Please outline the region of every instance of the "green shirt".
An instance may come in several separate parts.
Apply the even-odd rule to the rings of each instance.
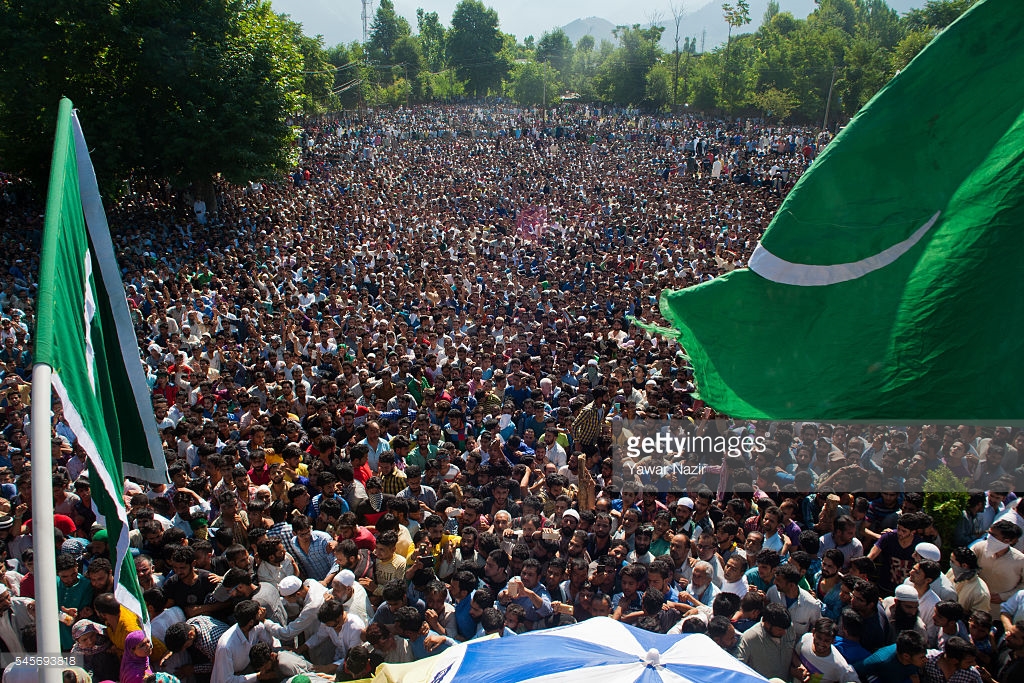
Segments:
[[[428,459],[435,459],[437,452],[437,445],[429,444],[427,448],[427,453],[423,454],[418,446],[412,449],[406,457],[406,466],[415,465],[421,468],[421,470],[425,470]]]
[[[76,583],[71,586],[67,586],[57,577],[57,590],[58,606],[64,608],[72,608],[80,611],[85,607],[91,605],[93,598],[93,588],[86,578],[79,574]],[[74,644],[71,627],[61,623],[59,626],[61,646],[64,651],[69,651]]]

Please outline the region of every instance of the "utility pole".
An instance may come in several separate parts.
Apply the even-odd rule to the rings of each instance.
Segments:
[[[361,0],[362,6],[361,18],[362,22],[362,41],[365,46],[368,40],[368,34],[369,18],[372,6],[372,0]]]
[[[546,124],[546,84],[547,64],[546,60],[542,65],[542,102],[543,120]]]
[[[706,36],[706,27],[702,32],[702,36],[700,52],[702,54],[704,53],[704,49]]]
[[[826,101],[825,113],[822,128],[824,130],[828,130],[828,124],[831,100],[838,67],[834,66],[831,80]]]

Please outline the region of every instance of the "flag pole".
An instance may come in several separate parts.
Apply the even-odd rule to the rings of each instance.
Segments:
[[[35,589],[36,612],[37,650],[40,654],[55,655],[61,652],[59,625],[59,615],[56,580],[47,571],[54,571],[56,554],[54,538],[54,516],[51,453],[51,366],[44,364],[35,364],[32,374],[31,440],[34,465],[31,472],[32,500],[32,530],[35,567],[41,570]],[[40,680],[50,683],[56,683],[62,680],[62,669],[57,667],[40,668]]]
[[[33,542],[36,567],[44,570],[36,587],[37,652],[50,655],[61,653],[56,580],[46,573],[55,569],[55,558],[51,430],[51,390],[52,368],[48,363],[35,362],[32,375],[31,438],[33,462],[31,480],[33,495]],[[69,146],[58,142],[69,137],[71,101],[64,97],[59,104],[58,122],[50,175],[40,262],[36,326],[34,333],[35,358],[52,356],[55,267],[54,263],[60,231],[62,194],[54,189],[63,187]],[[62,667],[51,666],[38,668],[39,680],[45,683],[59,683],[63,680]]]

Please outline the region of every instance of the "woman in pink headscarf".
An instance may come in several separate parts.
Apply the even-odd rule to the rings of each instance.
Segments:
[[[120,683],[143,683],[146,677],[152,673],[150,668],[149,657],[153,650],[151,642],[144,631],[138,630],[126,635],[124,653],[121,663],[120,674]]]

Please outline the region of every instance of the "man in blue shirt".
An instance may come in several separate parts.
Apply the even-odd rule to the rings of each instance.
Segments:
[[[408,639],[414,661],[433,655],[439,654],[456,643],[452,638],[445,638],[443,643],[428,651],[427,646],[425,642],[428,636],[440,637],[438,633],[428,630],[424,631],[425,618],[416,608],[406,606],[398,609],[395,615],[396,634]]]
[[[545,586],[540,581],[540,562],[532,557],[524,561],[520,576],[512,578],[509,582],[507,588],[499,593],[498,600],[503,606],[514,602],[522,606],[526,613],[525,620],[532,627],[535,623],[547,618],[552,614],[551,600],[550,594]]]
[[[463,641],[471,639],[475,634],[477,627],[477,622],[470,613],[472,608],[472,600],[479,582],[472,573],[465,571],[459,571],[453,576],[450,588],[451,597],[456,609],[455,613],[458,639]]]
[[[900,633],[895,644],[882,648],[855,666],[855,670],[862,681],[875,681],[879,683],[905,683],[918,675],[925,663],[926,649],[924,636],[914,630],[905,630]]]

